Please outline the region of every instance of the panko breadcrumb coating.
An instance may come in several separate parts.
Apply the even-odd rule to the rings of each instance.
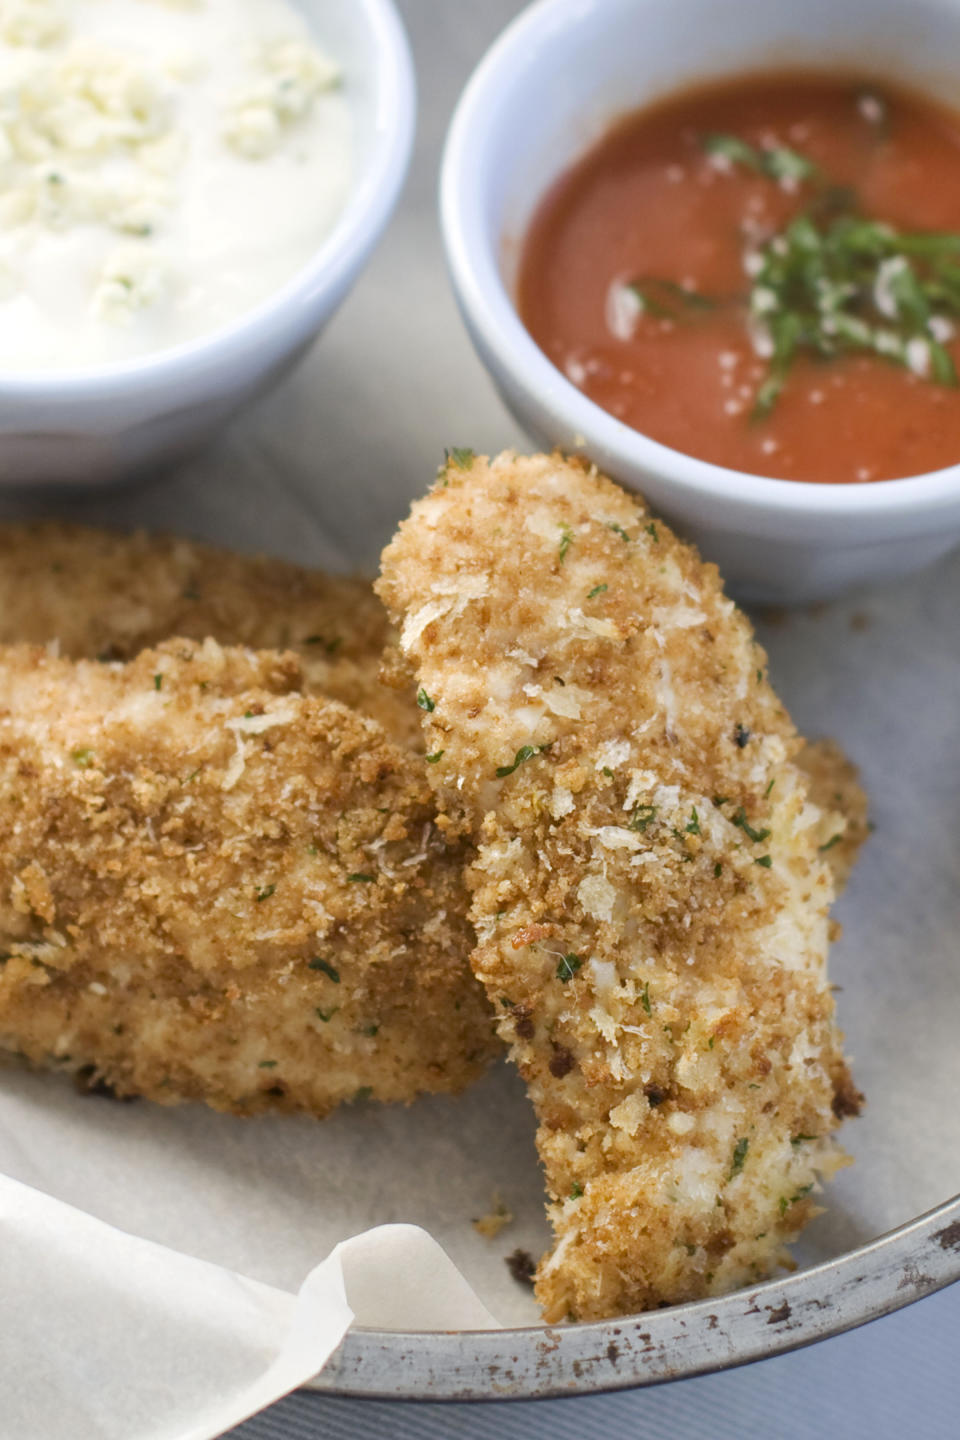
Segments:
[[[61,654],[75,658],[131,659],[141,649],[177,636],[269,649],[292,649],[300,657],[305,692],[335,698],[380,722],[394,741],[420,750],[421,731],[409,687],[402,682],[392,690],[379,683],[386,649],[388,679],[397,680],[393,646],[385,610],[368,582],[329,576],[275,559],[242,555],[170,536],[115,532],[55,522],[0,525],[0,644],[56,644]],[[848,823],[829,858],[839,880],[845,881],[866,831],[866,806],[852,767],[833,742],[814,742],[797,757],[823,792],[824,808],[839,811]]]
[[[845,887],[870,830],[867,798],[859,782],[858,771],[837,743],[828,738],[806,743],[796,757],[796,762],[808,779],[810,797],[821,813],[817,837],[819,851],[830,866],[838,893]]]
[[[328,576],[278,560],[239,554],[165,535],[126,534],[54,522],[0,525],[0,644],[56,642],[62,655],[74,658],[131,659],[141,650],[177,636],[200,640],[212,637],[222,644],[294,651],[300,657],[305,691],[337,700],[379,721],[397,743],[420,744],[413,696],[381,686],[377,677],[390,630],[383,607],[366,581]]]
[[[468,874],[478,944],[472,958],[535,1105],[556,1243],[537,1269],[537,1293],[548,1321],[601,1318],[716,1293],[755,1280],[788,1258],[784,1247],[815,1212],[819,1181],[844,1162],[831,1133],[860,1100],[844,1061],[825,967],[833,883],[821,847],[821,818],[795,759],[801,743],[767,679],[765,656],[716,574],[635,499],[593,472],[557,457],[507,456],[451,464],[384,554],[380,592],[401,629],[401,647],[428,705],[422,710],[431,775],[448,833],[469,832],[479,848]]]
[[[337,1103],[361,1095],[406,1102],[422,1091],[458,1090],[474,1079],[496,1047],[486,1001],[464,962],[471,943],[462,884],[463,852],[439,836],[422,762],[337,702],[302,695],[297,657],[176,640],[124,663],[72,662],[26,646],[3,651],[0,678],[0,1046],[37,1066],[75,1073],[89,1083],[167,1103],[197,1099],[228,1111],[297,1110],[321,1116]]]

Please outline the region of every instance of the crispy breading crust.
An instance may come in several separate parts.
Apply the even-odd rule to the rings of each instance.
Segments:
[[[870,831],[867,797],[859,782],[858,771],[836,742],[826,738],[806,743],[797,756],[797,763],[808,778],[810,798],[822,813],[818,832],[819,850],[830,866],[838,893],[844,889]]]
[[[433,824],[435,807],[419,761],[339,703],[301,695],[297,657],[174,640],[126,665],[67,661],[27,647],[3,652],[0,677],[0,1045],[39,1066],[69,1071],[163,1103],[200,1099],[224,1111],[303,1110],[318,1116],[359,1093],[383,1100],[409,1100],[422,1091],[458,1090],[474,1078],[497,1047],[481,987],[464,979],[470,942],[462,883],[463,852],[445,843]]]
[[[479,943],[472,957],[535,1104],[556,1244],[539,1266],[537,1292],[548,1320],[599,1318],[715,1293],[755,1279],[787,1258],[784,1245],[815,1212],[816,1181],[844,1162],[830,1133],[860,1102],[841,1052],[825,969],[832,879],[818,850],[821,819],[794,759],[801,743],[766,677],[766,660],[744,617],[723,594],[717,572],[611,482],[559,458],[506,456],[449,467],[385,552],[380,592],[401,629],[401,649],[435,708],[423,714],[431,776],[449,833],[472,833],[479,851],[468,875]]]
[[[165,535],[126,534],[53,522],[0,526],[0,644],[57,642],[62,656],[130,660],[141,650],[177,636],[201,640],[211,636],[222,644],[295,651],[301,660],[304,690],[337,700],[379,721],[397,743],[421,744],[412,695],[381,686],[377,677],[390,630],[384,610],[367,581],[328,576],[274,559],[242,555]]]
[[[423,738],[405,675],[400,679],[386,613],[367,581],[331,577],[274,559],[242,555],[165,535],[126,534],[55,522],[0,526],[0,644],[57,642],[61,654],[75,658],[131,659],[141,649],[177,636],[201,640],[211,636],[222,644],[293,650],[300,656],[304,691],[336,699],[380,722],[394,741],[420,750]],[[853,768],[835,745],[828,741],[811,744],[797,759],[808,771],[823,809],[839,811],[847,821],[841,839],[828,856],[839,882],[845,882],[866,832],[866,803]],[[380,683],[385,659],[390,690]]]

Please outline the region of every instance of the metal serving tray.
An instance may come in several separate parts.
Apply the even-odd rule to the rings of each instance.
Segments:
[[[960,1195],[941,1207],[842,1257],[775,1281],[715,1299],[669,1308],[614,1321],[556,1327],[530,1327],[492,1331],[413,1333],[352,1330],[310,1387],[321,1392],[368,1398],[468,1401],[555,1397],[645,1386],[728,1368],[783,1353],[850,1330],[905,1306],[960,1279]]]

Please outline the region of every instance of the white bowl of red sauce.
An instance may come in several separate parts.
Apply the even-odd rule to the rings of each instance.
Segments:
[[[649,500],[716,561],[739,595],[772,603],[813,600],[915,571],[960,544],[960,102],[960,0],[805,0],[725,0],[539,0],[507,29],[480,64],[462,97],[448,135],[441,184],[442,225],[454,287],[474,344],[511,410],[538,441],[582,453]]]

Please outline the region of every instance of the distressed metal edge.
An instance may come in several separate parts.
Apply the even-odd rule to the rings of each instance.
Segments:
[[[351,1331],[307,1388],[330,1395],[400,1400],[479,1401],[557,1397],[645,1386],[733,1367],[809,1345],[886,1315],[960,1279],[960,1194],[939,1207],[857,1249],[806,1270],[724,1296],[604,1322],[482,1331],[432,1332],[390,1332],[358,1328]]]

